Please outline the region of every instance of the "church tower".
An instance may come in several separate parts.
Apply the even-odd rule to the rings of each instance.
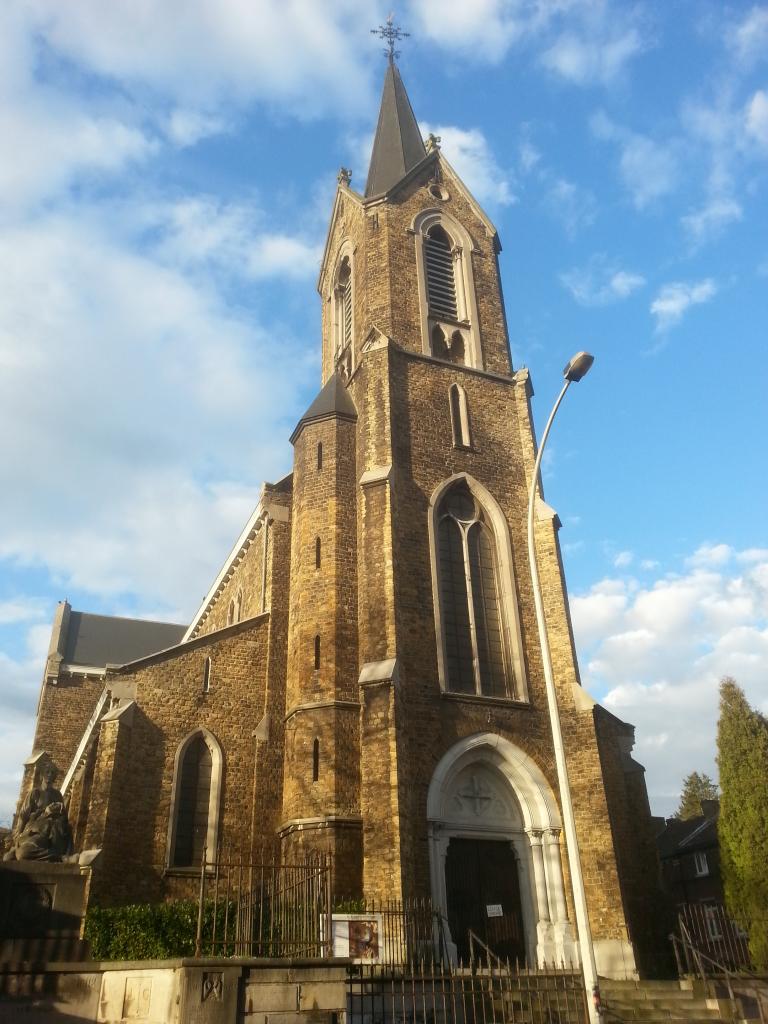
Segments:
[[[295,430],[283,816],[279,831],[286,857],[330,847],[336,855],[336,892],[389,898],[429,895],[443,913],[461,955],[468,927],[487,937],[502,955],[565,960],[578,958],[525,534],[526,504],[536,452],[529,373],[512,365],[498,264],[501,246],[495,227],[444,157],[437,137],[423,141],[398,68],[390,58],[364,195],[353,190],[348,171],[341,170],[318,283],[322,306],[322,390]],[[650,820],[641,767],[630,756],[634,730],[595,704],[580,687],[559,548],[557,514],[539,499],[536,542],[599,970],[632,967],[641,933],[639,906],[654,882],[648,842],[634,841],[632,829]]]
[[[526,512],[536,453],[528,370],[513,367],[498,265],[500,245],[496,229],[431,137],[424,144],[395,60],[389,59],[365,191],[354,191],[347,170],[340,173],[318,284],[322,307],[320,391],[292,433],[293,473],[262,488],[260,500],[188,627],[131,621],[59,608],[38,705],[35,751],[25,765],[20,807],[45,762],[58,766],[76,846],[102,848],[91,891],[104,905],[187,898],[214,865],[258,862],[277,845],[284,864],[330,851],[336,898],[431,899],[457,956],[466,956],[470,928],[499,955],[535,962],[579,959],[527,549]],[[642,768],[631,758],[634,730],[591,700],[579,682],[554,510],[539,499],[535,539],[597,968],[605,976],[648,970],[656,941],[651,914],[656,894],[657,862]]]

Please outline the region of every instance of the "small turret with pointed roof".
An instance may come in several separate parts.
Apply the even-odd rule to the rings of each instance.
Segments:
[[[332,417],[337,417],[350,420],[357,420],[357,412],[354,405],[341,378],[338,373],[333,373],[299,421],[290,439],[291,443],[295,442],[304,426],[309,422]]]

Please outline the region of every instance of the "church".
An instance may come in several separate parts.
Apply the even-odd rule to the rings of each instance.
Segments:
[[[492,223],[443,155],[438,137],[422,138],[396,62],[388,61],[365,192],[354,191],[349,172],[341,169],[320,270],[322,375],[320,391],[292,432],[293,472],[262,487],[259,501],[191,622],[180,626],[105,617],[58,605],[42,684],[33,753],[24,768],[22,802],[44,764],[54,762],[77,849],[100,849],[91,896],[103,905],[159,901],[188,895],[202,864],[231,851],[253,861],[270,849],[290,863],[317,851],[331,854],[336,898],[430,899],[443,916],[457,949],[495,906],[513,953],[530,962],[579,960],[526,538],[526,510],[536,454],[530,372],[513,367],[499,272],[500,240]],[[643,768],[631,756],[635,730],[593,701],[580,685],[558,536],[559,516],[539,497],[535,540],[598,972],[610,976],[647,972],[654,943],[651,909],[657,888],[657,863]]]

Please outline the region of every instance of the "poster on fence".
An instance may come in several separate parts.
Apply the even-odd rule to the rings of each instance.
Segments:
[[[349,914],[332,914],[332,929],[333,955],[339,957],[350,957],[356,962],[380,962],[383,956],[382,927],[382,918],[380,914]]]

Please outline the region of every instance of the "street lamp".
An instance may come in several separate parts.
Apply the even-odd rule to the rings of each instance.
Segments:
[[[567,771],[557,699],[538,571],[534,539],[534,513],[541,461],[550,430],[557,411],[571,383],[580,381],[589,370],[594,360],[593,356],[586,352],[579,352],[569,362],[564,370],[565,382],[551,412],[542,436],[534,467],[529,497],[527,528],[528,548],[538,630],[543,664],[548,708],[553,742],[568,860],[573,890],[579,945],[585,985],[588,996],[590,1020],[596,1023],[599,1019],[599,989],[575,824],[571,794]]]

